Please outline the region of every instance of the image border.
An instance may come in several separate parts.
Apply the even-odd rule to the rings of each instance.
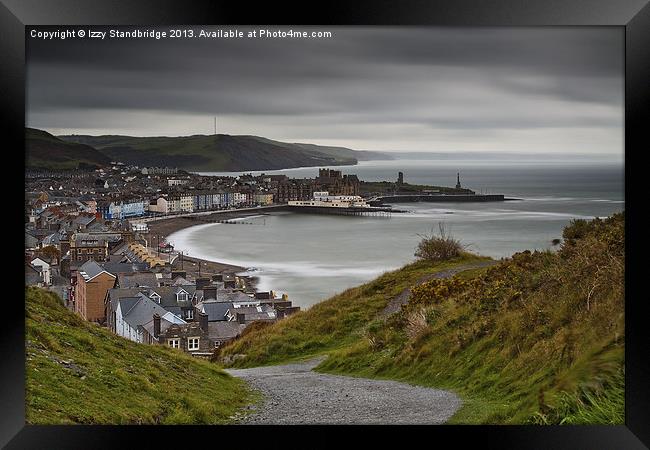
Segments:
[[[473,1],[466,0],[321,2],[282,7],[273,1],[253,6],[244,2],[204,1],[48,0],[0,0],[0,54],[3,60],[0,81],[8,147],[4,148],[6,178],[20,177],[20,167],[13,168],[8,159],[24,152],[25,102],[25,30],[28,25],[168,25],[194,24],[217,25],[349,25],[482,27],[489,26],[620,26],[625,36],[625,108],[625,196],[626,258],[625,319],[625,426],[459,426],[444,425],[409,427],[407,432],[388,426],[372,426],[372,431],[360,426],[343,426],[341,431],[362,433],[364,437],[382,440],[392,437],[409,441],[422,432],[430,444],[454,441],[453,447],[474,442],[484,448],[520,448],[561,449],[596,448],[629,449],[650,447],[650,396],[648,392],[650,373],[647,354],[650,342],[644,304],[648,295],[633,295],[640,291],[641,247],[638,243],[648,240],[641,232],[641,202],[634,197],[648,188],[633,185],[632,171],[646,170],[641,158],[648,149],[647,133],[650,99],[650,5],[647,0],[580,0],[559,2],[523,0]],[[147,447],[155,442],[168,447],[176,443],[193,445],[194,439],[206,439],[213,446],[240,441],[249,446],[259,442],[268,447],[297,445],[308,449],[311,445],[300,445],[298,434],[314,432],[320,436],[313,446],[342,444],[341,434],[324,426],[299,426],[286,433],[273,426],[253,428],[237,425],[224,433],[209,426],[185,426],[181,429],[171,426],[43,426],[25,425],[25,352],[24,288],[18,283],[9,282],[19,293],[4,292],[5,322],[2,327],[3,357],[0,388],[0,444],[6,448],[112,448],[144,439]],[[18,203],[25,196],[13,195],[13,180],[6,180],[7,196]],[[22,245],[11,238],[8,225],[5,232],[5,244]],[[11,258],[12,246],[5,245],[9,266],[18,264]],[[13,223],[14,219],[7,213],[4,222]],[[8,205],[6,212],[19,211],[12,207]]]

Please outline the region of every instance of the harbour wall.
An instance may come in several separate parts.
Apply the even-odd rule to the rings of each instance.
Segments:
[[[491,202],[504,201],[506,200],[503,194],[468,194],[446,195],[414,194],[412,195],[399,195],[378,197],[368,203],[379,205],[386,203],[415,202]]]

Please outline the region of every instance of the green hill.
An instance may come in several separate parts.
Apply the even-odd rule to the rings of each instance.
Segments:
[[[359,159],[379,158],[384,156],[375,152],[363,152],[337,147],[328,147],[309,144],[294,144],[281,142],[255,136],[235,136],[220,134],[218,135],[199,135],[175,137],[136,137],[112,135],[97,136],[79,135],[58,136],[63,141],[89,145],[97,149],[113,160],[141,166],[169,166],[191,171],[226,171],[275,170],[289,168],[356,164]]]
[[[464,405],[452,419],[453,423],[567,424],[590,423],[622,424],[624,420],[624,214],[617,214],[605,220],[575,221],[564,229],[562,247],[556,252],[522,252],[491,267],[464,271],[450,278],[431,280],[418,285],[423,276],[449,267],[466,265],[470,255],[440,265],[419,261],[338,295],[273,325],[252,327],[238,340],[222,349],[219,356],[222,362],[241,367],[277,363],[324,354],[330,356],[316,369],[324,372],[399,380],[416,384],[453,390],[463,398]],[[388,303],[407,287],[411,288],[408,305],[386,319],[378,315]]]
[[[110,164],[111,159],[102,153],[90,146],[82,144],[64,141],[44,131],[31,128],[25,128],[25,137],[26,167],[34,169],[93,169]]]
[[[81,319],[63,306],[59,297],[43,289],[28,287],[26,291],[26,420],[28,424],[215,424],[231,422],[230,418],[256,398],[240,380],[232,378],[212,363],[195,359],[177,350],[134,343]]]

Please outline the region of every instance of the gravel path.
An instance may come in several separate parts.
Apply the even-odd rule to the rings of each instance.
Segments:
[[[410,385],[394,381],[375,380],[317,373],[311,370],[321,362],[323,357],[306,362],[286,365],[226,370],[232,375],[246,380],[264,395],[266,401],[241,422],[245,424],[441,424],[450,418],[461,405],[460,399],[454,394],[446,391]]]
[[[225,370],[232,375],[244,379],[263,394],[264,400],[261,405],[254,406],[251,414],[239,421],[245,424],[441,424],[446,422],[461,405],[460,399],[453,393],[441,390],[416,386],[394,381],[368,379],[318,373],[311,371],[326,357],[320,357],[309,361],[287,365]],[[415,284],[420,284],[434,278],[448,278],[462,271],[494,265],[499,262],[491,260],[468,264],[421,277]],[[379,316],[385,317],[399,311],[402,305],[408,302],[410,291],[408,287],[389,302]]]
[[[435,278],[449,278],[460,272],[467,270],[494,265],[500,261],[487,260],[469,264],[442,271],[432,274],[427,274],[416,281],[415,285],[419,285]],[[407,288],[391,300],[381,313],[379,313],[379,317],[386,317],[399,311],[402,305],[406,304],[408,302],[411,290]]]

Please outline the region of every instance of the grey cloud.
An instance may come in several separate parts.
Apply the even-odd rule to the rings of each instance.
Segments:
[[[217,114],[251,134],[267,127],[275,116],[282,125],[278,134],[310,140],[309,132],[324,138],[355,137],[347,124],[393,126],[398,131],[391,136],[396,146],[409,141],[414,128],[461,130],[489,130],[564,128],[574,130],[622,127],[623,33],[613,28],[406,28],[372,27],[340,28],[314,27],[333,31],[335,38],[319,40],[119,40],[97,41],[84,40],[46,41],[28,40],[27,104],[29,126],[69,129],[106,129],[106,133],[133,127],[133,122],[120,125],[119,114],[142,112],[144,117],[156,115],[187,116],[187,135],[196,132],[191,123],[197,116]],[[142,120],[140,136],[160,131],[151,127],[155,121]],[[372,134],[367,127],[359,127],[357,139],[371,142]],[[87,118],[92,110],[92,117],[110,116],[112,120],[94,125]],[[316,134],[314,130],[319,122],[322,129]]]

